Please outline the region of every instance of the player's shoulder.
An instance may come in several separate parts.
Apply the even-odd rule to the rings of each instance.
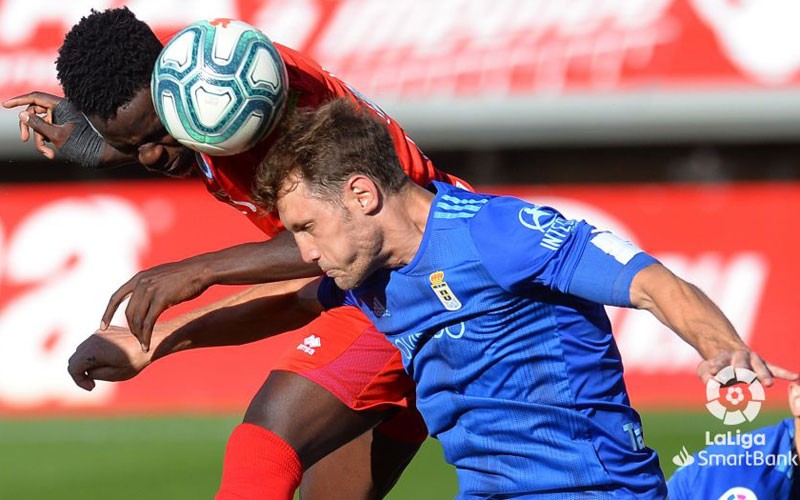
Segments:
[[[483,195],[486,204],[475,219],[472,224],[482,232],[495,233],[500,233],[508,236],[520,232],[527,234],[533,234],[544,235],[548,233],[550,228],[557,224],[562,225],[568,221],[556,208],[543,205],[539,205],[530,201],[511,196],[493,195]]]
[[[494,196],[492,195],[470,191],[458,186],[444,182],[438,181],[433,181],[432,185],[435,191],[434,204],[432,208],[434,215],[440,215],[435,218],[470,218],[479,212]],[[447,214],[454,214],[454,217],[448,217]]]
[[[273,44],[286,65],[289,66],[293,66],[305,64],[313,66],[319,66],[316,62],[308,56],[299,51],[284,45],[277,43]]]
[[[506,236],[519,232],[546,235],[556,226],[568,229],[574,221],[568,221],[557,209],[537,204],[515,197],[468,191],[455,186],[440,182],[433,182],[437,193],[432,207],[433,219],[464,220],[473,232],[483,235],[499,233]]]

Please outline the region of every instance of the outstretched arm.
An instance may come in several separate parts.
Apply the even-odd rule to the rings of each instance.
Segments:
[[[773,377],[789,380],[798,380],[798,374],[777,366],[767,363],[756,353],[751,350],[738,335],[730,322],[713,302],[697,287],[676,276],[661,264],[653,264],[638,272],[631,283],[630,297],[633,307],[649,311],[699,352],[704,360],[698,367],[698,373],[705,383],[726,365],[750,369],[756,373],[760,381],[768,386],[773,384]]]
[[[243,244],[216,252],[204,254],[177,262],[161,265],[138,273],[115,292],[110,299],[101,321],[101,330],[106,329],[115,312],[125,298],[130,296],[126,311],[129,328],[142,345],[143,351],[149,349],[154,326],[159,316],[168,308],[198,296],[211,286],[219,284],[234,285],[267,283],[288,279],[312,277],[321,274],[317,265],[303,262],[291,235],[284,231],[270,240],[263,242]]]
[[[128,329],[114,326],[95,333],[79,345],[69,361],[68,371],[77,385],[87,390],[94,389],[94,380],[121,381],[133,377],[155,360],[183,350],[207,347],[245,344],[299,328],[318,316],[322,309],[316,297],[317,280],[303,279],[256,286],[210,305],[156,326],[153,336],[154,349],[146,353],[141,350],[139,343]]]

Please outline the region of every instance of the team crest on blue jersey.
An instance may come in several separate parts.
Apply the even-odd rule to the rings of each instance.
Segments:
[[[454,311],[461,309],[462,305],[453,292],[445,280],[443,271],[438,271],[430,274],[429,278],[431,286],[437,297],[447,310]]]

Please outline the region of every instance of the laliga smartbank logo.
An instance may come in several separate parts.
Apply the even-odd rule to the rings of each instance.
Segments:
[[[765,399],[764,388],[757,379],[757,375],[753,371],[742,368],[734,368],[729,366],[719,371],[716,376],[708,381],[706,386],[707,408],[711,414],[720,420],[726,425],[737,425],[749,421],[753,421],[757,416]],[[747,384],[744,388],[740,384]]]
[[[764,390],[753,371],[747,369],[728,366],[719,371],[716,376],[710,379],[706,385],[706,407],[711,414],[726,425],[737,425],[747,421],[753,421],[759,413],[762,403],[765,399]],[[731,432],[713,435],[706,430],[705,437],[705,442],[707,446],[712,444],[738,446],[747,451],[754,444],[763,444],[764,434],[742,434],[738,428],[735,433]],[[672,462],[680,467],[695,464],[696,458],[683,446],[679,453],[672,458]],[[705,449],[697,455],[703,454]],[[743,389],[742,384],[747,384]]]
[[[678,454],[672,457],[672,462],[679,467],[694,465],[701,467],[774,467],[781,471],[798,465],[798,455],[792,451],[777,453],[768,451],[775,449],[768,444],[765,432],[742,432],[739,428],[721,433],[704,432],[704,448],[693,455],[683,446]],[[747,369],[726,367],[707,383],[706,391],[707,401],[706,407],[711,414],[725,424],[731,426],[753,421],[757,416],[765,399],[764,390],[755,373]]]

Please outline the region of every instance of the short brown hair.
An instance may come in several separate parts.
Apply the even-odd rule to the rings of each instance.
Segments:
[[[335,203],[341,200],[343,183],[354,174],[364,174],[389,193],[398,192],[408,179],[400,164],[393,142],[386,125],[369,112],[348,99],[341,98],[314,109],[297,109],[283,118],[278,139],[258,168],[253,187],[253,195],[256,202],[269,210],[275,210],[276,204],[286,181],[297,174],[306,182],[312,195]]]

